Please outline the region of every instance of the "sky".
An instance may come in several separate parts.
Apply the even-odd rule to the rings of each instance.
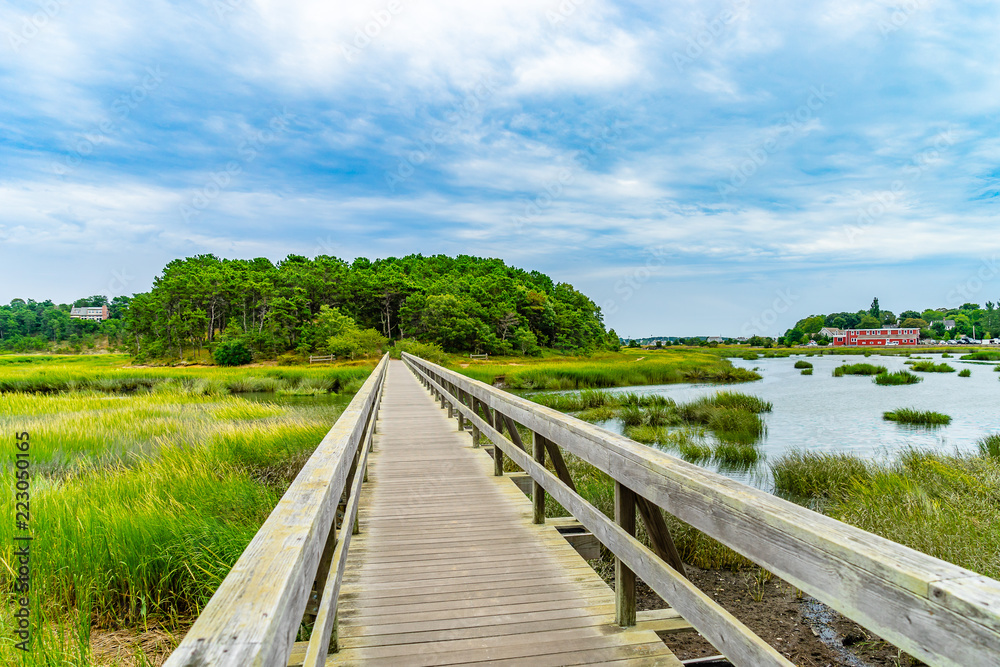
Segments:
[[[780,334],[807,314],[866,309],[875,297],[892,312],[1000,300],[1000,237],[996,225],[1000,175],[1000,4],[974,1],[620,2],[597,0],[384,0],[335,3],[306,0],[44,0],[0,2],[0,303],[19,297],[64,302],[93,294],[120,295],[146,291],[168,260],[203,253],[233,258],[333,255],[345,259],[443,253],[488,256],[571,283],[601,305],[607,324],[623,336]]]

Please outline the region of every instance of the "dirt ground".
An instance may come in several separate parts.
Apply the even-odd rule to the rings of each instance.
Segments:
[[[905,654],[829,608],[784,582],[759,571],[741,572],[703,570],[687,565],[687,573],[690,580],[793,663],[802,667],[822,667],[846,665],[852,667],[913,667],[924,664]],[[660,635],[680,660],[719,655],[719,651],[694,631]],[[652,590],[640,583],[637,592],[638,609],[654,609],[666,606]]]

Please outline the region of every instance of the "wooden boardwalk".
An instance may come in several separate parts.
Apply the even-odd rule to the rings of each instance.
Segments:
[[[444,665],[486,663],[501,665],[573,665],[594,664],[681,665],[653,631],[639,628],[623,629],[614,624],[614,593],[552,525],[533,525],[531,503],[509,478],[493,476],[493,461],[483,449],[473,449],[470,436],[460,431],[401,361],[390,362],[367,483],[363,488],[359,518],[361,532],[352,539],[340,599],[338,622],[341,651],[329,657],[327,664]]]

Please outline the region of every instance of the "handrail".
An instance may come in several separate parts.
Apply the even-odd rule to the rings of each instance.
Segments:
[[[635,497],[650,501],[930,665],[996,664],[1000,658],[1000,582],[848,525],[638,443],[403,352],[403,361],[463,420],[472,421],[474,441],[482,433],[496,445],[494,458],[500,475],[502,457],[506,454],[613,552],[623,567],[636,573],[736,665],[790,664],[732,617],[697,590],[663,559],[633,539],[626,521],[613,522],[579,496],[561,475],[557,477],[501,433],[503,423],[518,422],[534,432],[536,441],[563,448],[616,480],[616,514],[626,516]]]
[[[335,623],[337,595],[356,514],[360,488],[389,360],[384,356],[284,494],[180,644],[165,663],[165,667],[221,665],[234,667],[286,665],[315,583],[320,594],[319,609],[307,654],[308,664],[324,664]],[[336,533],[336,512],[345,488],[352,489],[340,531]]]

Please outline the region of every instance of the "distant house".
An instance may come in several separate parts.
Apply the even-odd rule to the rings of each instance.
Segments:
[[[943,322],[945,330],[951,330],[955,328],[956,324],[954,320],[948,319],[944,319]]]
[[[917,345],[919,336],[919,329],[913,328],[900,328],[892,326],[885,326],[879,329],[853,329],[843,330],[831,328],[823,328],[820,333],[830,337],[834,346],[868,346],[872,345],[881,346]]]
[[[109,308],[105,305],[97,307],[74,307],[71,309],[70,316],[73,319],[81,319],[97,321],[102,321],[109,318]]]
[[[723,337],[719,336],[710,336],[708,337],[707,338],[707,342],[712,343],[710,342],[723,343],[724,340]]]

